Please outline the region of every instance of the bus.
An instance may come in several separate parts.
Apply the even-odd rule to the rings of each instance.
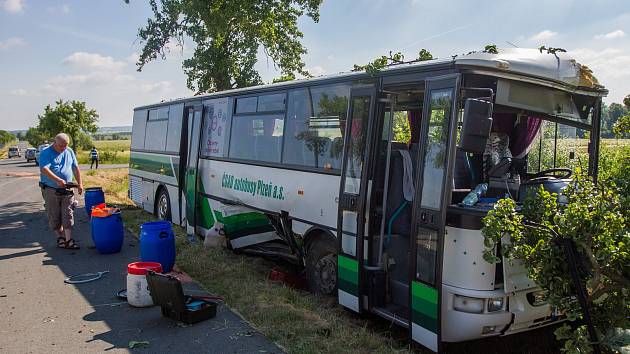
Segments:
[[[505,262],[493,265],[483,260],[482,219],[499,198],[513,198],[523,204],[525,191],[540,187],[560,193],[577,167],[597,178],[601,102],[607,91],[587,68],[564,53],[545,53],[531,49],[505,49],[496,54],[476,52],[450,58],[394,64],[376,73],[353,72],[231,90],[139,107],[134,110],[129,175],[129,196],[137,205],[165,220],[184,226],[189,234],[210,238],[223,233],[230,249],[282,258],[304,268],[311,291],[336,296],[340,305],[356,313],[373,313],[409,330],[411,340],[437,352],[444,343],[507,335],[549,325],[562,318],[544,300],[544,295],[520,264]],[[471,195],[476,190],[485,192],[481,199]]]

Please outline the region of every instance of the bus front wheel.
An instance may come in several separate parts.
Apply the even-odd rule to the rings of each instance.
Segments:
[[[312,244],[309,250],[306,261],[306,268],[309,287],[310,291],[317,294],[334,295],[337,288],[337,264],[336,247],[332,244],[323,240],[318,240]]]

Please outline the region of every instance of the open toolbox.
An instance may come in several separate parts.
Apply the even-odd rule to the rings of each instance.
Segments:
[[[212,318],[216,316],[217,303],[201,298],[184,295],[181,283],[177,278],[171,276],[149,271],[146,276],[150,293],[154,303],[160,306],[162,315],[171,319],[189,324],[195,323]]]

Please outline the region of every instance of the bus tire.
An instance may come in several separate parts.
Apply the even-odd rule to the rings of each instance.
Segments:
[[[306,259],[306,272],[310,291],[316,294],[331,295],[335,295],[337,288],[337,259],[335,244],[324,239],[317,239],[309,247]]]
[[[171,212],[170,199],[167,191],[165,187],[160,187],[157,194],[155,211],[155,215],[158,219],[168,221],[172,221],[172,216]]]

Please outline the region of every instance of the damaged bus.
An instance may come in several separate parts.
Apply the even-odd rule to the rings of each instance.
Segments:
[[[371,312],[409,329],[410,338],[435,352],[445,343],[520,332],[554,323],[557,317],[523,267],[505,262],[494,265],[483,260],[482,220],[498,198],[513,198],[522,203],[526,191],[541,186],[548,190],[560,193],[578,165],[595,179],[597,175],[601,100],[607,93],[588,70],[564,53],[549,54],[527,49],[505,49],[498,54],[472,53],[447,59],[396,64],[374,74],[355,72],[227,91],[140,107],[134,110],[128,195],[137,205],[202,237],[226,236],[228,247],[243,252],[281,257],[305,269],[311,291],[337,296],[340,305],[358,313]],[[486,191],[482,200],[464,203],[466,196],[480,186]]]

